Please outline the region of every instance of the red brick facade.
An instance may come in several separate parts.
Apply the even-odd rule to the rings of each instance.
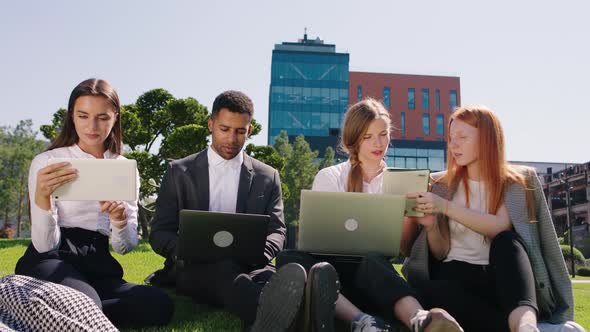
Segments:
[[[450,104],[450,90],[456,91],[457,106],[460,105],[460,77],[434,76],[378,73],[359,72],[349,72],[349,104],[357,103],[357,95],[359,84],[361,87],[363,99],[369,97],[382,101],[384,100],[384,87],[390,87],[390,105],[389,110],[395,127],[400,128],[401,111],[405,113],[405,134],[401,134],[400,130],[395,130],[391,139],[405,139],[412,140],[421,139],[428,141],[446,140],[448,134],[446,126],[451,113]],[[436,123],[437,114],[444,114],[444,135],[437,135]],[[430,114],[430,132],[427,136],[423,132],[422,122],[424,113]],[[422,89],[429,89],[429,109],[425,111],[422,107]],[[408,88],[413,88],[415,92],[414,97],[414,109],[408,109]],[[436,89],[440,90],[440,111],[436,109]]]

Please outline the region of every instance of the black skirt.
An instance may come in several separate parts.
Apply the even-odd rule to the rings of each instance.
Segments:
[[[109,248],[109,237],[97,232],[79,228],[72,228],[60,227],[61,235],[60,243],[57,248],[48,252],[40,253],[34,248],[33,244],[29,245],[24,255],[19,260],[16,266],[15,273],[19,274],[30,275],[27,272],[31,271],[44,260],[60,260],[71,265],[91,282],[94,281],[108,279],[122,279],[123,275],[123,270],[121,266],[110,253]]]

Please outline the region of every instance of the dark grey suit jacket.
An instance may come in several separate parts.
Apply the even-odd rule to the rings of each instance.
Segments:
[[[206,212],[209,208],[209,179],[207,149],[200,152],[170,163],[162,181],[157,200],[155,216],[151,224],[150,244],[155,252],[166,258],[166,267],[172,268],[174,264],[179,226],[179,211],[183,209],[202,210]],[[280,178],[277,170],[245,154],[241,168],[237,200],[236,213],[242,213],[269,215],[270,219],[264,254],[268,262],[275,257],[283,247],[286,234],[283,212],[283,205]]]

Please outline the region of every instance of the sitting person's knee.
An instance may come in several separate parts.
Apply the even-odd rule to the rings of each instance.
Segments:
[[[506,230],[499,233],[493,238],[491,244],[493,248],[495,246],[508,245],[512,243],[517,240],[518,236],[517,237],[517,233],[512,230]]]
[[[513,253],[515,248],[522,247],[518,234],[512,230],[507,230],[500,233],[494,237],[491,242],[490,251],[490,255],[501,255],[504,253]]]

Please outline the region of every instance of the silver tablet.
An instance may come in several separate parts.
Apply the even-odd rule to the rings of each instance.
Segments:
[[[69,162],[73,168],[78,169],[78,178],[72,182],[64,185],[56,189],[52,195],[55,200],[66,201],[133,201],[137,200],[137,195],[136,191],[138,178],[136,161],[125,159],[87,159],[65,158],[53,158],[48,160],[48,164],[52,164],[62,162]]]

